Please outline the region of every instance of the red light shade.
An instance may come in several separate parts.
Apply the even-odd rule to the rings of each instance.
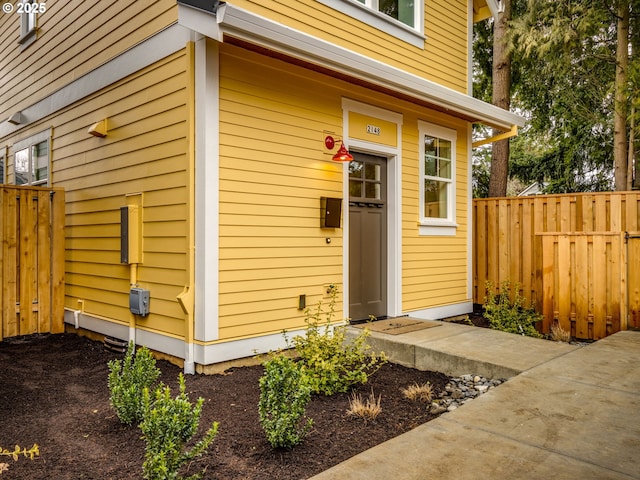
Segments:
[[[353,157],[349,152],[346,147],[345,147],[343,142],[341,142],[341,145],[339,149],[336,153],[332,158],[333,161],[340,162],[349,162],[353,160]]]

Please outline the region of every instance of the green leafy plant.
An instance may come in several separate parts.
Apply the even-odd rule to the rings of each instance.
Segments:
[[[307,327],[304,334],[295,336],[290,343],[295,349],[300,358],[303,373],[307,376],[313,393],[328,395],[347,391],[353,385],[366,383],[370,375],[379,369],[387,360],[383,352],[376,354],[367,343],[367,339],[370,333],[366,328],[356,337],[350,341],[346,340],[346,325],[336,325],[334,320],[337,291],[334,287],[330,292],[330,301],[326,310],[321,300],[315,310],[305,309]]]
[[[305,411],[310,398],[311,390],[306,377],[302,372],[299,364],[282,354],[277,354],[264,363],[264,373],[259,382],[260,390],[259,407],[258,405],[260,423],[270,444],[275,448],[291,448],[302,442],[312,425],[312,419],[305,419]]]
[[[15,449],[11,450],[0,447],[0,456],[7,456],[12,457],[14,461],[18,460],[19,456],[23,456],[32,460],[33,460],[35,456],[39,456],[39,447],[36,443],[29,449],[15,444]],[[0,462],[0,475],[1,475],[9,470],[9,464],[5,462]]]
[[[143,477],[148,480],[163,480],[186,479],[193,480],[201,478],[204,472],[200,472],[187,477],[180,476],[178,472],[189,462],[205,452],[216,436],[219,424],[215,421],[202,438],[189,451],[184,447],[196,434],[198,427],[204,399],[200,397],[193,406],[188,398],[183,375],[179,374],[179,388],[180,392],[176,398],[172,398],[170,388],[166,386],[160,386],[152,394],[147,387],[143,392],[143,420],[140,425],[146,445],[145,458],[143,465]]]
[[[109,370],[108,383],[110,394],[110,402],[121,422],[129,425],[138,424],[142,421],[143,411],[142,407],[143,391],[146,388],[150,389],[158,379],[160,371],[156,366],[156,362],[149,349],[141,346],[137,351],[133,342],[129,342],[125,356],[123,360],[113,360],[108,363]]]
[[[494,285],[490,282],[486,282],[486,287],[487,295],[485,299],[484,311],[483,315],[489,322],[491,328],[511,333],[540,338],[541,334],[535,329],[535,323],[541,321],[542,316],[536,312],[534,308],[528,304],[527,299],[519,294],[520,285],[506,281],[500,284],[499,292],[496,294]]]

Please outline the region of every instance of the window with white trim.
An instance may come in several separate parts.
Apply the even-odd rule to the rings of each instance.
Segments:
[[[37,14],[40,8],[45,7],[46,3],[38,3],[34,0],[23,0],[16,5],[17,12],[19,12],[21,23],[21,31],[19,43],[23,45],[23,47],[28,45],[34,41],[36,37],[37,27]]]
[[[444,235],[455,235],[455,203],[456,131],[424,122],[419,122],[420,140],[420,218],[421,234]]]
[[[49,129],[26,140],[16,143],[13,148],[14,154],[14,183],[17,185],[48,185],[49,179]]]
[[[348,15],[419,48],[424,48],[425,37],[424,32],[424,2],[412,0],[316,0],[344,14]]]
[[[422,2],[411,0],[356,0],[368,7],[391,17],[410,27],[415,28],[418,23],[419,16],[417,11],[418,9],[418,5],[422,5]]]

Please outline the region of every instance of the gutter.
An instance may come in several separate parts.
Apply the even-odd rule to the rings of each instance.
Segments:
[[[192,5],[196,0],[178,0],[178,24],[220,42],[234,43],[240,41],[290,59],[359,81],[400,97],[409,99],[471,122],[481,123],[508,133],[516,126],[524,126],[525,121],[523,117],[418,76],[404,71],[256,14],[228,3],[220,3],[215,11],[198,9]]]

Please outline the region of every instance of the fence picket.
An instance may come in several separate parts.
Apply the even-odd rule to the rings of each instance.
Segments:
[[[483,285],[487,279],[495,283],[506,280],[521,282],[523,294],[544,314],[543,331],[547,332],[555,318],[577,338],[596,339],[640,323],[640,274],[634,273],[640,269],[640,245],[625,242],[623,228],[637,230],[639,195],[635,192],[615,192],[608,193],[557,195],[500,199],[474,199],[474,212],[484,212],[473,220],[479,232],[493,232],[486,237],[484,246],[474,245],[475,261],[487,267],[474,267],[474,285]],[[482,304],[483,298],[476,296],[473,301]]]
[[[2,290],[0,298],[0,312],[2,316],[0,327],[0,338],[37,333],[61,333],[64,329],[63,317],[64,305],[64,190],[38,187],[22,187],[3,185],[0,189],[0,233],[2,240],[0,256],[2,263],[0,274],[2,278]],[[53,225],[53,218],[58,220],[59,225]]]

